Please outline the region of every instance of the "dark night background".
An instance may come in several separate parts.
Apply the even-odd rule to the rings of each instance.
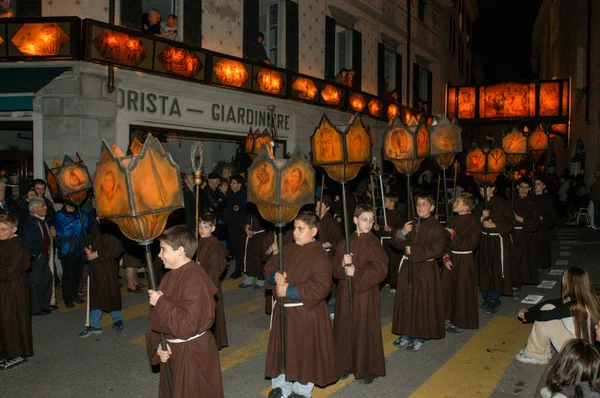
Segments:
[[[484,84],[489,84],[507,81],[530,81],[538,78],[531,65],[531,44],[533,27],[539,10],[543,0],[478,0],[479,18],[473,24],[473,43],[472,52],[480,54],[484,75]]]

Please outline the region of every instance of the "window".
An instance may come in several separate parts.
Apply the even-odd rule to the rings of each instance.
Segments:
[[[147,14],[151,9],[157,9],[161,14],[161,22],[166,21],[168,17],[172,14],[177,15],[177,0],[147,0],[142,2],[142,10],[143,14]]]
[[[284,31],[282,26],[284,7],[282,2],[274,2],[260,1],[259,31],[264,33],[264,44],[269,59],[273,65],[280,67],[285,67],[285,61],[282,50]]]
[[[418,18],[420,21],[424,21],[425,17],[425,1],[423,0],[419,0],[418,3]]]
[[[396,88],[396,53],[389,50],[385,48],[384,59],[384,74],[386,81],[386,86],[385,91],[387,92],[391,91]]]
[[[344,68],[348,69],[352,69],[352,31],[336,24],[335,35],[336,39],[335,48],[335,70],[338,74],[340,70]]]

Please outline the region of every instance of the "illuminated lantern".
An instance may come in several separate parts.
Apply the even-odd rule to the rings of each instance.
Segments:
[[[302,77],[298,77],[292,85],[292,89],[298,96],[300,98],[304,100],[313,100],[315,97],[318,91],[316,86],[312,80],[307,78]]]
[[[467,159],[466,172],[474,177],[475,181],[481,186],[488,186],[494,184],[497,178],[500,174],[504,173],[506,169],[507,159],[505,152],[499,147],[495,146],[487,150],[475,147],[467,154]]]
[[[331,178],[339,182],[346,182],[355,178],[361,167],[371,162],[371,135],[368,129],[364,125],[361,118],[357,115],[353,117],[346,129],[341,131],[331,123],[324,113],[319,124],[311,138],[312,160],[314,165],[323,167]]]
[[[245,83],[249,76],[247,71],[244,65],[241,62],[234,60],[222,58],[214,65],[213,69],[217,77],[221,83],[227,85],[235,87],[241,87]]]
[[[58,55],[61,49],[62,45],[69,41],[69,36],[55,23],[26,23],[19,29],[11,41],[24,55],[33,56],[53,56]]]
[[[96,49],[105,59],[131,66],[138,66],[143,60],[149,56],[149,51],[143,45],[140,39],[123,33],[108,30],[104,30],[102,33],[92,40],[92,43]]]
[[[85,201],[87,194],[92,187],[91,178],[88,170],[77,153],[75,162],[69,156],[65,156],[62,163],[57,159],[54,160],[51,170],[44,161],[44,165],[48,188],[54,200],[59,202],[63,202],[76,207]]]
[[[246,152],[251,159],[254,159],[258,154],[263,146],[267,144],[267,149],[269,154],[272,159],[274,158],[273,149],[273,141],[271,136],[266,128],[261,134],[258,129],[253,133],[251,127],[245,141],[245,146]]]
[[[203,67],[202,63],[198,57],[194,52],[184,49],[171,46],[168,46],[160,52],[157,58],[165,70],[182,76],[191,78],[196,76]]]
[[[326,104],[333,105],[339,105],[341,101],[343,96],[342,91],[338,88],[330,84],[325,86],[325,87],[321,92],[321,96]]]
[[[444,170],[451,166],[456,155],[462,151],[462,139],[461,134],[462,130],[458,124],[452,122],[442,114],[436,116],[436,120],[432,122],[430,129],[431,152],[431,156],[435,157],[441,168]]]
[[[524,132],[515,127],[508,134],[504,134],[502,138],[502,147],[507,156],[507,162],[511,167],[516,167],[528,156],[528,139]]]
[[[280,159],[272,159],[266,148],[261,148],[248,171],[248,201],[256,204],[262,217],[266,220],[278,224],[284,224],[294,220],[302,206],[314,202],[315,174],[311,164],[300,151],[295,151],[291,158],[286,160]]]
[[[369,102],[368,106],[369,112],[372,116],[379,117],[381,113],[382,108],[382,104],[381,101],[375,98],[372,98]]]
[[[545,132],[545,127],[540,124],[536,128],[529,136],[528,142],[529,148],[530,153],[534,156],[536,163],[540,159],[542,155],[549,147],[549,137],[546,131]]]
[[[103,142],[100,161],[97,166],[94,188],[96,194],[98,217],[109,219],[117,224],[125,236],[142,243],[148,243],[162,233],[166,224],[167,218],[171,212],[184,206],[178,167],[153,135],[148,135],[143,145],[138,140],[134,140],[130,148],[132,155],[127,156],[116,146],[111,149]]]
[[[257,82],[261,91],[274,94],[279,94],[282,88],[282,80],[281,75],[278,71],[266,68],[262,68],[259,72],[256,77]]]
[[[361,112],[364,108],[366,104],[365,98],[362,94],[355,92],[350,95],[349,100],[350,105],[353,110],[357,112]]]
[[[387,111],[388,121],[393,121],[396,117],[400,115],[400,110],[397,104],[389,104],[388,107]]]

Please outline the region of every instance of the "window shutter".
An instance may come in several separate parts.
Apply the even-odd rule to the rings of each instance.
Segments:
[[[432,114],[432,72],[428,70],[427,73],[427,94],[428,112]]]
[[[17,8],[17,17],[42,17],[42,0],[19,0]]]
[[[202,30],[201,26],[202,22],[202,0],[184,0],[183,6],[184,10],[183,32],[184,42],[194,46],[201,46],[201,42]]]
[[[335,43],[336,39],[335,32],[335,19],[330,17],[326,16],[325,27],[325,55],[324,76],[326,80],[333,80],[336,74],[335,67]]]
[[[402,102],[402,69],[403,65],[402,60],[402,56],[400,53],[396,53],[396,68],[395,75],[396,89],[398,93],[398,102]]]
[[[382,43],[378,43],[377,66],[377,71],[378,93],[378,97],[384,97],[386,92],[385,81],[385,47]]]
[[[362,82],[362,34],[356,30],[352,30],[352,70],[355,71],[352,88],[356,90],[361,90]]]
[[[419,91],[419,81],[420,83],[419,73],[420,69],[418,64],[414,62],[413,67],[413,100],[412,107],[416,107],[418,106],[418,102],[420,98]]]
[[[251,53],[256,42],[257,42],[259,27],[259,0],[244,0],[243,10],[244,14],[243,31],[243,51],[244,57]]]
[[[129,28],[138,30],[142,31],[142,0],[121,0],[121,25]]]
[[[299,23],[298,4],[291,0],[286,0],[286,7],[285,11],[286,19],[286,30],[285,34],[286,44],[286,69],[298,71],[299,36]]]

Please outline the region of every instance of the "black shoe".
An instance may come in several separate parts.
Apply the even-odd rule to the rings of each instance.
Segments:
[[[344,380],[348,378],[351,373],[350,371],[345,371],[341,372],[341,373],[339,377],[340,380]]]
[[[49,310],[45,309],[41,311],[36,313],[32,313],[32,316],[41,316],[50,314],[52,312]]]
[[[488,307],[484,312],[489,315],[495,315],[498,311],[499,306],[500,308],[501,303],[499,302],[490,302],[489,306]]]
[[[358,383],[361,384],[371,384],[377,377],[376,375],[372,374],[367,374],[362,378],[357,380]]]
[[[230,279],[237,279],[241,277],[242,276],[241,273],[235,272],[233,273],[232,273],[230,277],[232,278]]]
[[[65,302],[65,306],[68,308],[73,308],[76,306],[72,303],[74,302]]]
[[[48,310],[53,311],[55,311],[59,309],[59,307],[55,305],[50,305],[48,308]]]
[[[250,284],[246,284],[242,283],[237,286],[242,289],[247,288],[254,286]],[[237,278],[233,278],[233,274],[232,277],[232,279],[235,279]]]
[[[79,304],[85,303],[85,299],[84,301],[81,297],[77,296],[74,300],[73,298],[73,302]]]
[[[485,312],[488,310],[489,310],[490,301],[485,299],[479,308]]]
[[[17,366],[26,362],[27,362],[27,359],[23,357],[19,356],[17,357],[9,360],[5,360],[1,363],[0,364],[0,370],[7,370],[15,366]]]
[[[286,396],[284,395],[283,394],[281,388],[276,388],[271,390],[268,396],[268,398],[281,398]]]

